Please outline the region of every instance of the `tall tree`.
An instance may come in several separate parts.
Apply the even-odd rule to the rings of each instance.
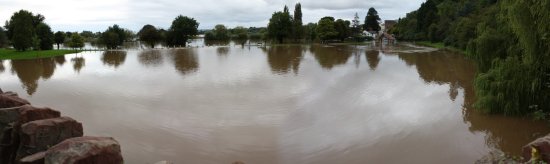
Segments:
[[[417,22],[418,22],[417,27],[417,31],[420,32],[423,38],[421,39],[429,39],[433,41],[435,40],[433,35],[431,38],[427,35],[430,33],[435,34],[435,31],[437,31],[437,27],[431,25],[436,23],[438,18],[437,15],[438,12],[437,7],[434,1],[432,0],[427,0],[426,2],[422,4],[420,8],[418,9]]]
[[[278,41],[278,43],[283,43],[284,39],[285,39],[291,34],[291,30],[292,22],[291,17],[289,13],[288,8],[286,5],[283,11],[284,12],[277,12],[273,13],[268,25],[268,35],[269,37]]]
[[[152,48],[154,48],[157,43],[161,40],[161,35],[159,31],[153,26],[148,24],[144,26],[143,26],[141,30],[138,33],[139,39],[144,42]]]
[[[351,29],[352,35],[354,35],[355,36],[360,34],[361,32],[361,27],[359,18],[358,13],[355,13],[354,18],[352,21],[352,25]]]
[[[381,21],[381,20],[376,9],[372,8],[369,8],[367,15],[365,18],[365,20],[364,29],[368,31],[374,31],[379,32],[381,29],[379,21]]]
[[[293,37],[295,40],[296,41],[303,38],[304,32],[302,18],[301,4],[299,3],[298,2],[295,6],[294,15],[292,33],[293,31]]]
[[[39,40],[39,49],[42,50],[51,50],[53,49],[54,39],[54,35],[51,29],[48,25],[44,23],[40,23],[36,28],[36,33],[37,37]]]
[[[179,16],[175,18],[168,32],[167,43],[168,45],[173,46],[186,46],[186,44],[189,38],[193,36],[198,34],[198,29],[199,23],[193,18],[192,18],[185,16],[179,15]]]
[[[12,43],[14,48],[19,51],[23,51],[28,49],[33,46],[33,39],[35,34],[33,25],[34,17],[32,13],[25,10],[21,10],[15,13],[14,13],[10,20],[6,24],[6,28],[8,31],[8,36]]]
[[[0,48],[6,47],[8,44],[8,39],[5,31],[1,26],[0,29]]]
[[[316,28],[316,32],[318,37],[323,41],[325,41],[333,39],[336,37],[337,37],[338,33],[335,28],[334,23],[334,18],[332,17],[327,16],[320,19]]]
[[[335,29],[338,34],[337,33],[337,38],[341,41],[343,41],[350,36],[351,32],[350,27],[350,23],[349,21],[345,21],[341,19],[339,19],[335,21],[334,24]]]
[[[54,36],[54,41],[57,46],[57,49],[59,49],[60,44],[64,43],[65,41],[65,33],[60,31],[59,31],[55,33]]]

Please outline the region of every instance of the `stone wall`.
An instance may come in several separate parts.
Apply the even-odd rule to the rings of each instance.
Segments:
[[[62,116],[59,111],[49,108],[40,108],[32,106],[28,101],[19,97],[16,93],[10,92],[3,92],[0,88],[0,159],[1,163],[10,164],[51,164],[55,163],[68,164],[76,163],[87,164],[107,163],[112,164],[122,164],[123,160],[119,143],[112,138],[104,137],[84,137],[82,124],[70,117]]]

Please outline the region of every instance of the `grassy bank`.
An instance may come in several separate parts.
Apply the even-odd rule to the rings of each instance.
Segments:
[[[467,51],[465,50],[459,49],[449,46],[445,46],[444,43],[440,42],[433,43],[428,41],[417,41],[419,42],[415,42],[415,44],[423,46],[435,48],[440,49],[447,50],[464,54],[467,54]]]
[[[55,50],[35,51],[25,51],[21,52],[19,51],[8,49],[0,49],[0,60],[9,59],[28,59],[43,58],[59,56],[67,54],[76,53],[78,53],[82,51],[76,50]]]

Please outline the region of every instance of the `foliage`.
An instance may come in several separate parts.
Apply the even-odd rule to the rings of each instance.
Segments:
[[[50,28],[47,24],[41,23],[37,26],[36,30],[36,34],[38,38],[40,43],[39,48],[41,50],[51,50],[53,49],[54,39],[54,35]]]
[[[8,44],[8,40],[7,35],[5,31],[1,26],[0,28],[0,48],[6,47]]]
[[[299,3],[298,2],[295,6],[294,14],[294,18],[292,21],[293,26],[292,27],[292,38],[296,41],[302,39],[304,34],[304,30],[303,26],[302,17],[301,4]]]
[[[122,45],[126,39],[127,38],[127,34],[124,29],[120,28],[116,23],[115,25],[108,27],[108,29],[100,35],[100,42],[106,46],[107,48],[112,49],[116,48]],[[70,35],[73,36],[75,35]]]
[[[101,42],[109,49],[115,49],[122,44],[119,39],[120,38],[118,34],[116,32],[110,31],[105,31],[107,32],[103,32],[101,36]]]
[[[305,39],[311,41],[315,40],[317,38],[316,27],[317,29],[317,24],[315,23],[307,23],[309,24],[305,25],[304,29]]]
[[[166,39],[166,44],[169,46],[186,46],[188,39],[192,37],[193,36],[198,34],[198,29],[199,23],[193,18],[192,18],[185,16],[180,15],[176,17],[172,23],[170,28],[167,32]]]
[[[239,26],[232,29],[232,32],[234,35],[233,39],[237,41],[238,43],[243,44],[248,40],[248,30],[245,28],[241,26]]]
[[[413,40],[429,40],[433,42],[443,42],[445,46],[450,46],[467,51],[467,55],[478,63],[479,73],[474,82],[477,98],[475,106],[478,109],[488,113],[503,113],[509,115],[520,115],[540,112],[549,113],[550,109],[550,80],[550,17],[550,1],[483,0],[479,1],[473,0],[427,0],[418,10],[407,14],[406,18],[401,18],[396,26],[391,32],[397,35],[398,39]]]
[[[361,35],[362,31],[359,18],[358,13],[355,13],[354,18],[352,21],[351,28],[351,34],[352,36],[356,36]]]
[[[273,13],[268,25],[268,37],[272,39],[274,39],[278,41],[278,43],[283,43],[283,40],[287,38],[291,33],[292,22],[291,17],[288,11],[288,9],[285,5],[285,8],[283,12],[277,12]]]
[[[66,36],[64,32],[59,31],[55,33],[54,36],[54,41],[57,46],[57,49],[59,49],[59,45],[65,42],[65,38]]]
[[[139,32],[138,31],[139,40],[143,41],[144,42],[152,48],[154,48],[157,43],[162,39],[159,30],[153,26],[148,24],[146,26],[145,24]]]
[[[335,39],[338,35],[338,31],[336,31],[334,19],[333,17],[329,17],[327,16],[320,19],[316,28],[316,33],[320,40],[321,39],[323,41],[327,41],[333,39]]]
[[[381,20],[376,9],[372,8],[369,8],[367,15],[365,18],[365,20],[364,29],[368,31],[375,31],[377,32],[381,30],[381,28],[379,24],[379,20],[380,22]]]
[[[74,49],[79,48],[85,47],[84,46],[84,38],[82,37],[77,33],[73,33],[68,43],[66,44],[70,47]]]
[[[337,35],[337,39],[341,40],[339,41],[343,41],[347,38],[351,36],[350,22],[349,21],[345,21],[341,19],[339,19],[335,21],[334,25],[336,30],[338,34]]]
[[[229,31],[226,26],[222,24],[219,24],[215,26],[213,30],[210,31],[205,34],[205,39],[208,40],[227,40],[230,38]]]
[[[5,27],[8,31],[8,37],[11,41],[15,49],[21,51],[25,51],[33,46],[34,28],[33,23],[34,17],[32,13],[25,10],[21,10],[15,13],[14,13],[10,20],[7,22]]]

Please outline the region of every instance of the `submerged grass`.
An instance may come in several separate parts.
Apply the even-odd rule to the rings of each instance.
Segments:
[[[468,51],[464,50],[449,46],[445,46],[444,43],[440,42],[433,43],[429,41],[418,41],[420,42],[415,42],[415,44],[423,46],[431,47],[434,48],[447,50],[464,54],[467,54],[467,52]]]
[[[0,60],[11,59],[30,59],[43,58],[59,56],[74,53],[78,53],[82,51],[77,50],[54,50],[34,51],[18,51],[11,49],[0,49]]]

